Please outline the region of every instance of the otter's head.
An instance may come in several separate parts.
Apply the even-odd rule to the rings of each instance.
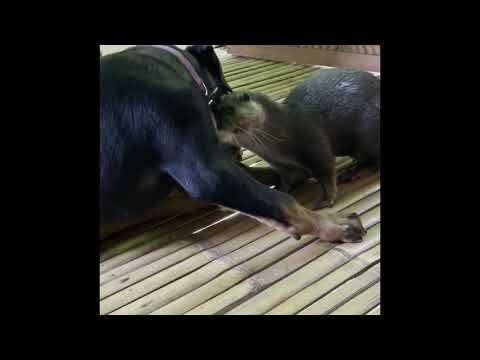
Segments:
[[[253,92],[239,91],[224,96],[215,113],[215,115],[218,131],[218,136],[221,142],[229,144],[248,148],[252,148],[255,141],[256,133],[262,130],[266,118],[264,108],[257,100],[259,94]]]

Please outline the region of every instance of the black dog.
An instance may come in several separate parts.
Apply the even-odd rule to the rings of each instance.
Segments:
[[[130,216],[142,213],[152,206],[159,199],[164,198],[177,183],[193,198],[240,211],[297,237],[307,233],[318,235],[320,239],[331,241],[358,241],[364,232],[359,221],[351,216],[340,217],[316,214],[302,207],[289,195],[270,188],[257,181],[240,167],[219,143],[212,111],[219,97],[231,91],[224,78],[220,64],[211,46],[191,46],[184,51],[174,48],[185,57],[205,84],[206,89],[199,86],[185,64],[169,51],[151,46],[139,46],[117,53],[101,57],[100,92],[101,96],[100,129],[101,136],[100,157],[100,205],[102,226],[119,222]]]

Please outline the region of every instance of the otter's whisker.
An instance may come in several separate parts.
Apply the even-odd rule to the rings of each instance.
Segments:
[[[245,129],[241,128],[238,128],[247,134],[252,140],[254,144],[256,144],[259,148],[259,150],[264,152],[264,153],[268,154],[268,149],[266,145],[254,134],[250,132]]]
[[[283,141],[288,140],[285,138],[281,139],[281,138],[276,137],[266,131],[262,129],[256,128],[252,128],[250,129],[258,132],[262,135],[263,135],[272,139],[280,142]]]

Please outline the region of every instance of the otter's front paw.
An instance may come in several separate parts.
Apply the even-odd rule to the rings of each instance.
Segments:
[[[276,183],[276,189],[284,193],[291,193],[293,189],[293,187],[292,185],[285,182],[280,177],[280,181],[277,185]]]
[[[367,232],[364,227],[359,216],[355,213],[347,215],[346,219],[343,222],[342,226],[344,229],[344,234],[342,240],[344,242],[361,242],[363,239],[363,237]]]

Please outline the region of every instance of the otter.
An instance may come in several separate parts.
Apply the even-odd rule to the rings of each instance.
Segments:
[[[266,160],[282,179],[278,190],[289,192],[308,178],[316,178],[323,188],[323,196],[317,201],[315,208],[320,209],[334,204],[337,192],[337,182],[335,160],[335,156],[348,156],[356,159],[360,167],[373,168],[378,169],[380,152],[379,130],[380,122],[380,80],[370,73],[358,70],[334,68],[322,70],[302,82],[291,91],[283,104],[279,104],[260,92],[250,91],[238,91],[224,96],[216,111],[216,119],[219,139],[224,143],[247,148]]]

